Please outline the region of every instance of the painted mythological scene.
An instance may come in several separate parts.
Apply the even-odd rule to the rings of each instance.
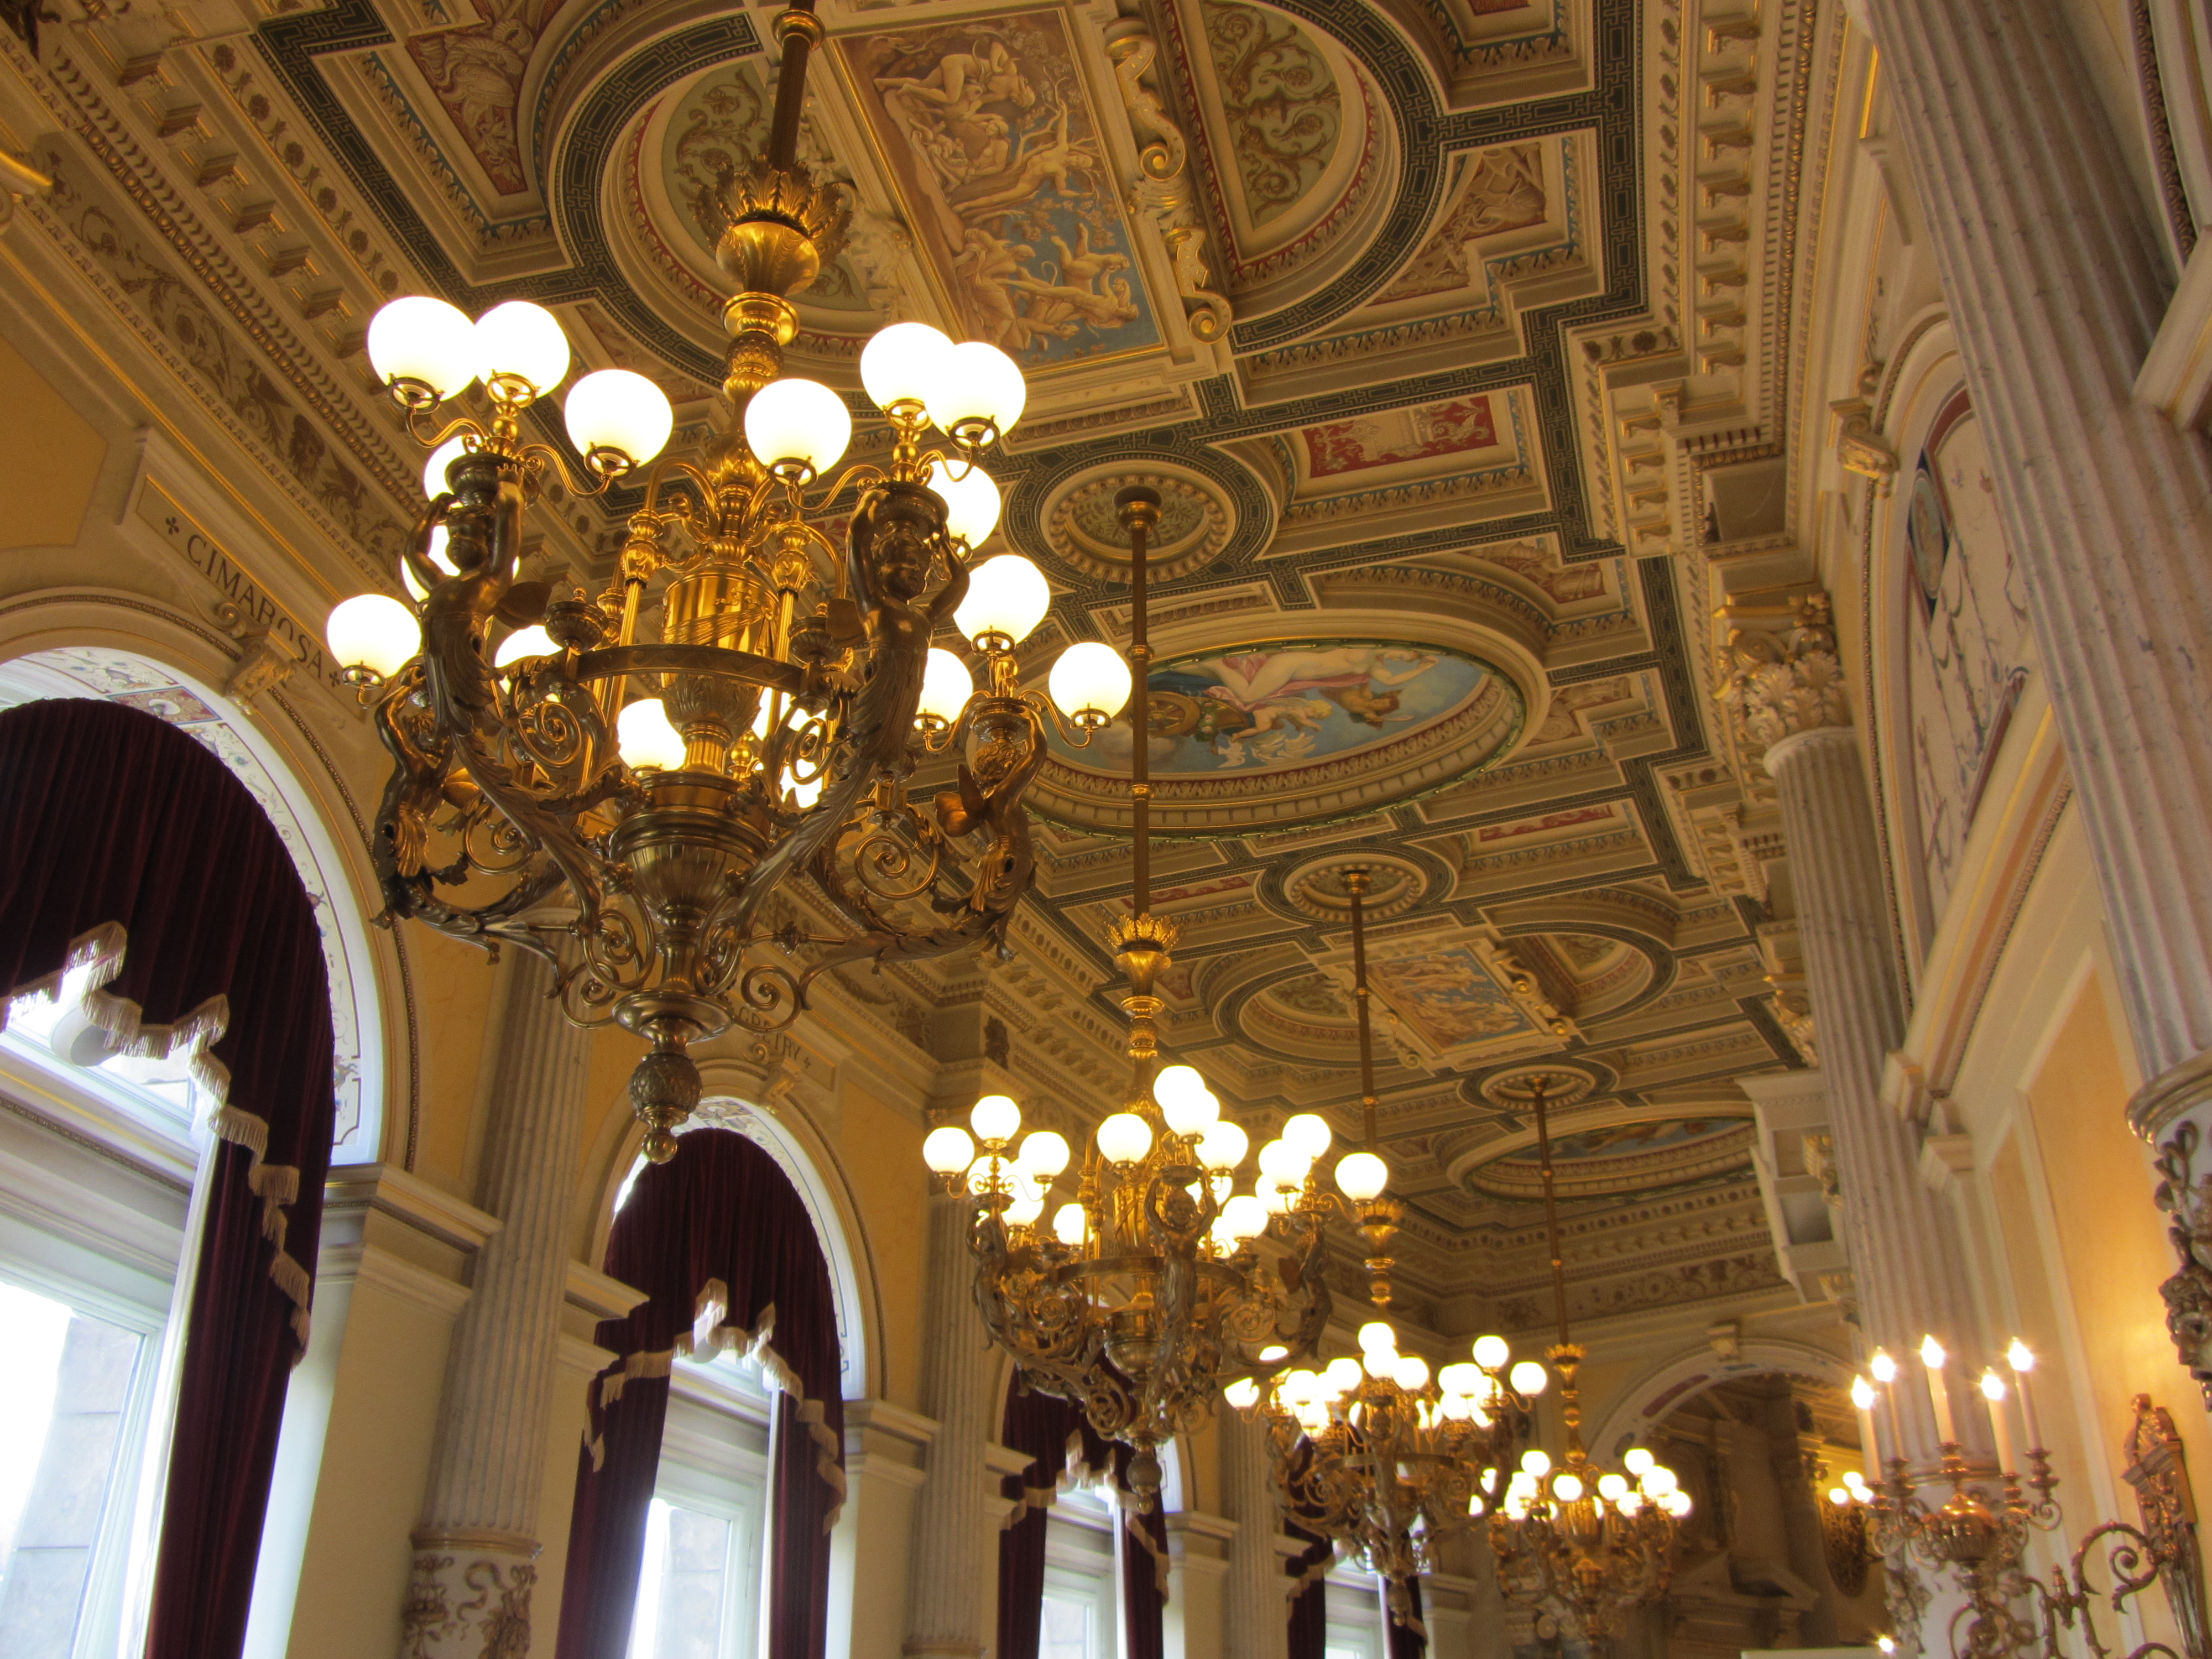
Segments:
[[[1489,672],[1477,662],[1440,650],[1376,642],[1264,644],[1233,653],[1170,659],[1154,665],[1147,681],[1152,765],[1155,776],[1191,776],[1290,769],[1347,756],[1404,736],[1464,708],[1483,687]],[[1115,770],[1126,764],[1129,730],[1126,713],[1084,750],[1072,750],[1053,739],[1060,758],[1090,768]]]
[[[1448,1050],[1466,1043],[1497,1038],[1533,1029],[1528,1016],[1471,950],[1457,947],[1419,956],[1382,959],[1372,965],[1370,979],[1382,999],[1437,1048]]]
[[[1042,14],[896,32],[842,43],[856,85],[897,177],[917,239],[947,280],[967,329],[1033,367],[1146,347],[1159,337],[1136,265],[1118,188],[1063,23],[1056,14]]]

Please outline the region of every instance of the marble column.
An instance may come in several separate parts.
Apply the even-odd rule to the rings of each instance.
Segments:
[[[2212,594],[2203,563],[2212,544],[2212,445],[2132,398],[2133,384],[2163,316],[2173,278],[2168,258],[2060,0],[1864,0],[1916,194],[1951,310],[1972,401],[1986,432],[1995,496],[2026,583],[2041,660],[2100,881],[2130,1029],[2147,1082],[2129,1112],[2136,1131],[2162,1146],[2212,1119]],[[2212,1278],[2185,1249],[2183,1271],[2166,1288],[2178,1344],[2201,1381],[2212,1382]],[[2206,1237],[2202,1193],[2173,1198],[2185,1231]]]
[[[1796,625],[1780,637],[1740,632],[1730,641],[1735,669],[1719,697],[1735,714],[1746,749],[1764,745],[1764,764],[1777,786],[1817,1041],[1829,1100],[1845,1240],[1852,1259],[1867,1341],[1898,1358],[1902,1372],[1895,1395],[1908,1457],[1932,1457],[1937,1446],[1931,1409],[1913,1352],[1930,1331],[1957,1346],[1978,1329],[1953,1218],[1918,1175],[1919,1130],[1881,1101],[1885,1060],[1903,1037],[1904,1008],[1877,838],[1856,734],[1850,724],[1825,597],[1802,605]],[[1971,1427],[1974,1414],[1961,1410],[1962,1427]]]
[[[925,1478],[915,1498],[908,1595],[905,1654],[975,1659],[993,1638],[983,1589],[995,1580],[995,1562],[986,1556],[993,1543],[986,1449],[995,1431],[1000,1358],[974,1306],[974,1262],[968,1241],[973,1211],[965,1198],[939,1196],[932,1200],[928,1227],[921,1380],[921,1407],[939,1425],[927,1449]]]
[[[1290,1582],[1284,1574],[1284,1559],[1275,1546],[1280,1528],[1266,1430],[1225,1404],[1217,1401],[1215,1417],[1222,1508],[1225,1517],[1237,1524],[1229,1545],[1223,1597],[1224,1659],[1286,1659]]]
[[[569,1255],[570,1204],[583,1124],[590,1035],[568,1024],[550,997],[551,969],[537,957],[515,951],[502,963],[500,1019],[478,1204],[501,1221],[477,1256],[470,1297],[453,1328],[437,1434],[411,1571],[400,1653],[407,1659],[461,1659],[527,1654],[539,1542],[537,1534]]]

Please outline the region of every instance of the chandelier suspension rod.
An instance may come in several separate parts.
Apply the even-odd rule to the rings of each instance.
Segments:
[[[814,13],[814,0],[791,0],[791,4],[777,17],[775,27],[782,49],[767,158],[769,167],[786,172],[795,166],[800,125],[804,110],[805,76],[811,48],[822,39],[823,29]]]
[[[1130,522],[1132,615],[1128,658],[1132,669],[1130,723],[1132,747],[1131,769],[1133,850],[1133,910],[1138,916],[1148,913],[1150,893],[1149,805],[1151,793],[1149,773],[1148,667],[1151,653],[1147,629],[1147,594],[1149,520],[1139,513]]]
[[[1555,1178],[1548,1128],[1546,1097],[1548,1079],[1539,1077],[1532,1079],[1533,1100],[1540,1162],[1540,1182],[1549,1245],[1550,1260],[1559,1346],[1564,1348],[1571,1344],[1562,1245],[1556,1205]]]
[[[1364,896],[1370,884],[1370,872],[1361,869],[1346,871],[1345,878],[1350,898],[1355,981],[1355,998],[1360,1062],[1364,1150],[1373,1154],[1378,1152],[1377,1102],[1374,1079],[1370,1021],[1370,994],[1368,982],[1364,932]]]

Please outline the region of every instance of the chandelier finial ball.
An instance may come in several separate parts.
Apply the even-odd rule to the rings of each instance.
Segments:
[[[363,594],[343,600],[331,611],[326,626],[326,640],[333,655],[343,668],[368,670],[380,678],[388,678],[398,672],[421,649],[421,628],[413,612],[402,602],[383,594]]]
[[[979,1098],[969,1115],[970,1126],[977,1139],[987,1145],[1009,1143],[1019,1131],[1021,1118],[1019,1107],[1011,1097],[1002,1094],[991,1094]]]
[[[1102,724],[1120,714],[1128,701],[1134,683],[1128,663],[1120,652],[1099,641],[1080,641],[1067,647],[1056,659],[1048,678],[1048,688],[1054,705],[1072,721],[1089,716]],[[1170,1067],[1169,1071],[1189,1071],[1194,1079],[1199,1075],[1189,1067]]]
[[[1504,1367],[1510,1358],[1510,1348],[1504,1338],[1495,1334],[1486,1334],[1476,1339],[1472,1348],[1472,1355],[1475,1364],[1486,1372],[1494,1372]]]
[[[526,382],[540,398],[552,392],[567,374],[571,362],[569,344],[556,319],[547,309],[526,301],[509,301],[490,309],[473,326],[480,373],[487,383],[504,375]]]
[[[651,460],[665,447],[673,429],[673,410],[665,392],[648,378],[626,369],[604,369],[583,376],[572,386],[563,404],[564,422],[571,441],[587,457],[597,452],[617,452],[633,468]]]
[[[1309,1112],[1294,1115],[1285,1121],[1279,1137],[1295,1148],[1311,1163],[1323,1157],[1333,1145],[1334,1134],[1327,1121],[1317,1114]]]
[[[1334,1174],[1337,1184],[1345,1195],[1357,1202],[1369,1201],[1380,1195],[1388,1185],[1388,1169],[1381,1157],[1370,1152],[1359,1152],[1347,1155],[1338,1162]]]
[[[952,373],[953,342],[940,331],[925,323],[906,322],[890,325],[871,337],[860,358],[863,386],[872,402],[886,411],[901,404],[927,405]]]
[[[380,308],[370,322],[365,343],[373,368],[382,382],[409,381],[427,388],[441,402],[466,388],[478,375],[479,358],[474,324],[459,308],[433,296],[412,295],[393,300]]]
[[[641,1146],[642,1157],[653,1164],[665,1164],[674,1157],[678,1149],[677,1137],[666,1129],[656,1128],[647,1133]]]
[[[774,380],[754,393],[745,406],[743,425],[747,445],[762,465],[774,471],[795,466],[817,477],[836,465],[851,442],[851,416],[842,399],[829,387],[813,380],[793,377]]]

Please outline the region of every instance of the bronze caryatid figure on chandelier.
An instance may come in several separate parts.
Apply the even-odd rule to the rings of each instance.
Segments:
[[[979,459],[1019,417],[1026,390],[1009,357],[910,321],[879,331],[861,356],[863,385],[893,432],[889,459],[830,477],[852,433],[845,401],[825,386],[781,374],[799,319],[791,301],[836,252],[850,208],[844,187],[816,181],[795,156],[807,58],[822,29],[804,0],[776,21],[783,57],[768,150],[720,181],[720,262],[737,289],[723,313],[729,339],[714,428],[689,456],[665,455],[673,414],[658,386],[623,369],[584,375],[567,392],[565,422],[585,477],[550,445],[525,440],[524,419],[567,375],[569,346],[550,313],[519,301],[474,321],[434,298],[395,301],[371,325],[371,358],[431,456],[425,510],[398,576],[417,603],[362,595],[332,613],[331,645],[367,698],[395,766],[376,822],[374,853],[388,912],[484,945],[513,944],[552,958],[572,1018],[617,1023],[651,1043],[630,1082],[651,1158],[666,1158],[701,1087],[689,1048],[734,1026],[769,1030],[796,1018],[816,977],[840,962],[924,957],[997,943],[1034,869],[1023,792],[1042,757],[1046,700],[1021,690],[1012,652],[1050,604],[1043,577],[1018,555],[969,562],[997,520],[1000,494]],[[525,512],[555,470],[580,495],[637,478],[645,485],[611,580],[596,596],[519,580]],[[827,937],[765,922],[769,896],[799,872],[812,876],[847,925]],[[1072,647],[1053,672],[1079,744],[1106,715],[1082,700],[1105,646]],[[908,781],[925,755],[957,755],[955,786],[925,805],[908,799]],[[951,621],[985,659],[986,685],[930,638]],[[440,423],[439,406],[482,379],[482,410]],[[835,501],[851,509],[842,548],[813,521]]]

